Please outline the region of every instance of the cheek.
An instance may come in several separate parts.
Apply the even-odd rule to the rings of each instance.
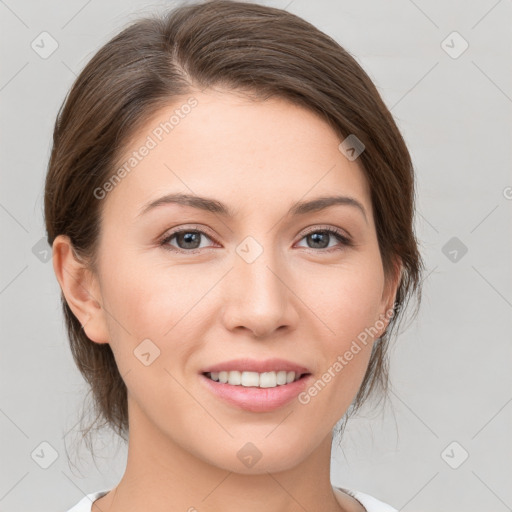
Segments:
[[[162,351],[176,339],[182,339],[186,334],[186,330],[200,321],[200,313],[203,306],[201,302],[219,279],[219,273],[215,271],[206,273],[201,265],[169,265],[164,258],[156,261],[126,252],[116,257],[112,253],[110,262],[105,262],[102,294],[108,311],[107,320],[111,333],[124,345],[136,345],[146,338],[152,339]]]
[[[182,266],[168,266],[164,268],[153,265],[144,265],[144,258],[136,257],[130,258],[126,252],[122,257],[119,253],[110,267],[105,266],[102,292],[108,312],[106,318],[111,336],[111,344],[119,370],[130,392],[134,396],[141,407],[150,407],[158,398],[154,396],[148,401],[147,389],[159,390],[159,399],[169,408],[167,401],[172,396],[173,406],[178,409],[190,407],[189,400],[176,382],[166,371],[182,380],[175,372],[176,366],[186,362],[190,352],[196,348],[193,343],[182,343],[186,339],[194,339],[193,335],[187,333],[187,328],[194,324],[195,304],[214,283],[202,283],[190,278],[190,273]]]
[[[331,349],[343,349],[344,345],[348,343],[366,329],[374,325],[379,316],[384,280],[383,272],[380,264],[380,260],[361,256],[360,260],[355,257],[336,267],[318,267],[314,273],[310,271],[303,274],[308,276],[307,281],[302,280],[302,284],[297,290],[298,295],[306,306],[311,311],[325,334],[323,338]]]
[[[379,259],[362,259],[358,261],[354,260],[336,268],[319,268],[312,277],[310,271],[308,279],[297,292],[309,310],[307,314],[315,324],[314,334],[322,353],[320,382],[317,387],[328,391],[322,393],[327,410],[325,414],[332,414],[331,404],[335,403],[342,408],[348,406],[361,383],[367,368],[380,322],[378,324],[384,278]]]

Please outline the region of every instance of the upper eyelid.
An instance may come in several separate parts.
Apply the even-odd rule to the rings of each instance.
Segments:
[[[164,233],[160,238],[160,240],[164,240],[169,238],[169,237],[173,236],[182,232],[196,231],[200,232],[215,241],[216,239],[215,235],[210,234],[208,229],[203,226],[196,225],[192,224],[193,225],[182,227],[181,226],[174,228],[172,228]]]
[[[315,225],[307,227],[305,232],[303,232],[302,236],[306,236],[308,234],[312,232],[327,230],[328,231],[335,231],[333,232],[341,231],[341,235],[345,236],[347,238],[352,238],[352,237],[349,232],[345,229],[334,226],[324,225]]]

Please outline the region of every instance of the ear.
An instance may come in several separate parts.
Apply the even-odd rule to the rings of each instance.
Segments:
[[[75,253],[69,237],[62,235],[58,235],[53,242],[53,265],[54,271],[68,305],[82,326],[88,338],[97,343],[108,343],[109,338],[105,314],[102,305],[102,299],[98,279],[87,266],[85,262],[78,258]]]
[[[396,299],[396,295],[402,278],[403,264],[401,259],[399,256],[395,256],[393,263],[392,275],[389,276],[383,290],[381,305],[381,309],[379,318],[385,323],[385,327],[380,332],[379,337],[383,335],[388,325],[391,318],[391,313],[393,312]]]

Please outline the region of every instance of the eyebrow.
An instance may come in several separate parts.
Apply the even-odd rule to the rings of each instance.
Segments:
[[[233,218],[236,212],[222,202],[214,199],[187,194],[177,193],[165,195],[144,205],[137,216],[139,217],[160,206],[170,204],[175,204],[192,207],[226,217]],[[287,214],[293,216],[298,216],[323,210],[336,205],[343,205],[355,207],[362,213],[367,224],[368,222],[366,211],[363,205],[359,201],[354,198],[346,196],[326,196],[307,201],[300,201],[292,205]]]

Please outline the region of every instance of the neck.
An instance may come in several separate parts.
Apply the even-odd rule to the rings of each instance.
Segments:
[[[330,480],[330,466],[332,433],[323,439],[317,448],[296,466],[283,471],[274,472],[265,470],[251,474],[242,474],[217,467],[181,447],[152,424],[131,404],[130,431],[126,470],[121,480],[114,490],[95,502],[92,511],[113,512],[133,512],[143,510],[158,512],[177,510],[192,512],[238,512],[242,510],[249,512],[261,512],[262,504],[265,503],[265,512],[339,512],[343,510],[332,488]]]

